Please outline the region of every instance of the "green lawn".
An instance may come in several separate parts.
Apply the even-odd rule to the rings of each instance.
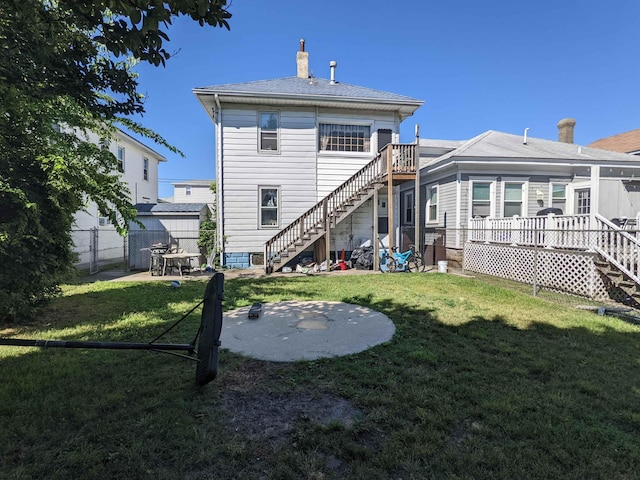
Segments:
[[[147,352],[0,347],[0,478],[236,479],[421,479],[426,478],[503,479],[631,479],[640,476],[640,326],[571,308],[571,303],[587,303],[572,297],[533,298],[528,293],[475,279],[436,273],[228,280],[225,285],[225,310],[257,302],[303,299],[344,301],[368,306],[391,317],[397,328],[393,341],[356,355],[319,361],[282,364],[252,360],[222,351],[219,378],[202,389],[194,386],[194,362],[166,355]],[[34,324],[18,327],[0,325],[1,336],[87,340],[144,341],[152,339],[201,299],[205,283],[187,282],[174,291],[164,283],[101,283],[63,287],[64,295],[43,309]],[[199,310],[164,340],[185,343],[191,341],[199,322]]]

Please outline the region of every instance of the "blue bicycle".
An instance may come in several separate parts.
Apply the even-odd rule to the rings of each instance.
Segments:
[[[408,250],[404,252],[398,252],[397,247],[392,247],[390,255],[387,249],[380,250],[380,270],[384,272],[425,272],[426,266],[421,255],[416,249],[414,245],[410,245]]]

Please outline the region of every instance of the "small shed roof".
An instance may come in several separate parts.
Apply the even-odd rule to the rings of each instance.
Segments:
[[[146,204],[136,204],[135,207],[139,215],[166,214],[172,213],[187,214],[198,214],[208,206],[204,203],[161,203],[155,204],[150,203]]]

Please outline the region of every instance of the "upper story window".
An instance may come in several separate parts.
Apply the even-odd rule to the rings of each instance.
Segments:
[[[149,179],[149,162],[148,158],[144,157],[143,160],[143,180],[148,181]]]
[[[120,172],[124,172],[125,166],[125,148],[122,146],[118,146],[117,149],[117,153],[118,171]]]
[[[321,123],[319,126],[319,151],[357,152],[370,152],[371,135],[370,131],[371,127],[368,125],[351,125],[331,124]]]
[[[403,195],[403,225],[412,225],[413,223],[414,201],[414,197],[413,192],[405,192]]]
[[[551,184],[551,207],[560,209],[566,213],[566,198],[567,184]]]
[[[438,186],[436,185],[428,188],[427,193],[427,222],[437,222],[438,218]]]
[[[472,193],[471,218],[480,218],[489,217],[491,214],[491,182],[473,182],[472,187]]]
[[[259,112],[259,151],[275,152],[279,151],[279,116],[278,112]]]
[[[279,188],[270,186],[268,187],[259,187],[259,226],[262,228],[278,227],[279,223]]]
[[[504,188],[503,217],[523,216],[523,183],[505,183]]]
[[[192,187],[190,185],[186,185],[188,186],[185,186],[185,195],[187,196],[191,196],[192,192]]]

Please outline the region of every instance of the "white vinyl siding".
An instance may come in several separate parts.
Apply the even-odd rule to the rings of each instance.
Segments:
[[[223,108],[221,119],[223,125],[221,133],[224,146],[223,151],[224,157],[221,167],[221,175],[224,180],[224,187],[218,186],[222,199],[221,206],[224,219],[225,251],[229,253],[240,252],[261,252],[266,241],[276,233],[273,228],[259,228],[259,210],[257,202],[257,187],[276,185],[280,187],[279,225],[284,227],[316,203],[316,121],[315,110],[306,110],[301,108],[281,110],[279,114],[280,129],[279,134],[279,155],[266,156],[258,151],[258,110],[254,108]]]

